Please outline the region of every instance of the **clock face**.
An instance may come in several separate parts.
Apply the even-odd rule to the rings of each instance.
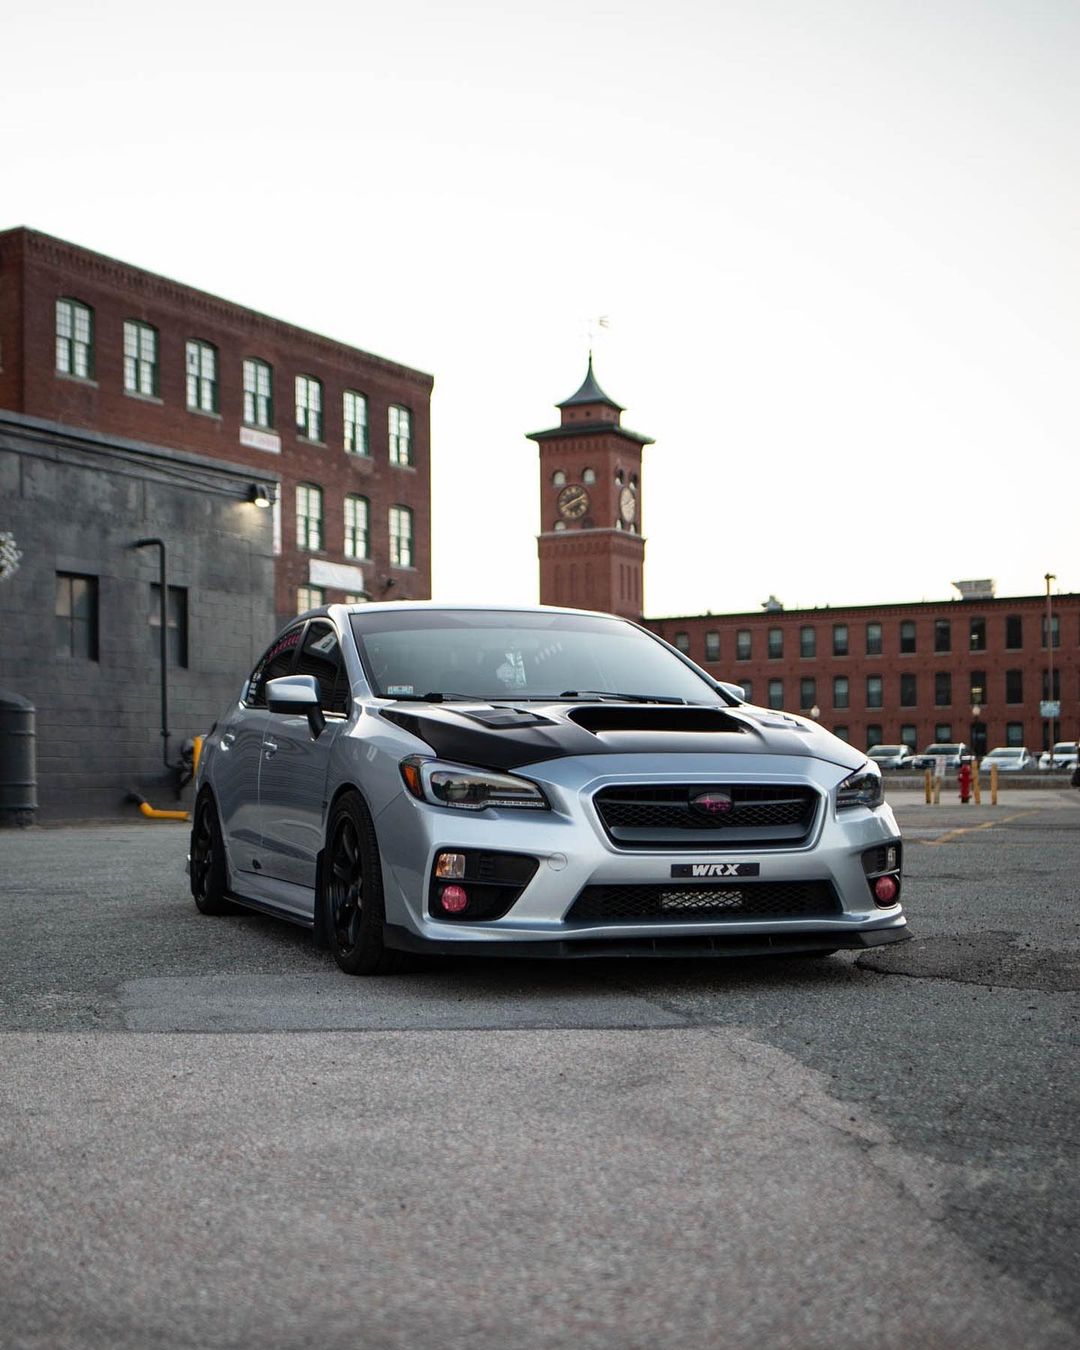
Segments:
[[[629,487],[624,487],[621,491],[619,497],[619,509],[620,515],[624,522],[629,523],[635,519],[636,513],[636,496]]]
[[[557,499],[557,508],[561,516],[567,519],[574,520],[579,519],[586,514],[589,508],[589,494],[582,485],[572,484],[563,488],[559,493]]]

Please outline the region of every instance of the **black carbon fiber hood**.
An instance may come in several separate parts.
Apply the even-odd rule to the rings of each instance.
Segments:
[[[381,707],[380,715],[426,743],[438,758],[508,771],[528,764],[572,756],[626,754],[771,754],[794,757],[812,757],[855,770],[866,760],[864,754],[807,720],[746,705],[723,707],[583,702],[518,705],[409,703]]]

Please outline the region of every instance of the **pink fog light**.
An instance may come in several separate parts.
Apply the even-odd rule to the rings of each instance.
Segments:
[[[462,913],[468,906],[468,895],[464,888],[456,885],[449,885],[442,889],[439,897],[441,906],[445,912],[453,914]]]
[[[874,895],[879,904],[885,906],[892,905],[896,900],[899,889],[896,879],[891,876],[880,876],[875,881],[873,887]]]

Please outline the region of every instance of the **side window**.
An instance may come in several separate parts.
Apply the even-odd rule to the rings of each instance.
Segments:
[[[348,708],[348,681],[338,640],[333,627],[326,623],[313,621],[310,625],[301,650],[295,673],[314,676],[319,683],[321,705],[325,713],[346,715]]]
[[[267,680],[290,674],[304,625],[297,625],[285,632],[268,648],[252,672],[244,692],[243,700],[248,706],[266,707],[265,686]]]

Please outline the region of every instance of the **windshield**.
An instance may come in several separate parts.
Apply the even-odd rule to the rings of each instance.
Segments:
[[[1057,754],[1075,754],[1077,751],[1077,742],[1060,742],[1054,744],[1052,753]]]
[[[870,758],[881,757],[894,757],[903,753],[904,747],[898,745],[894,746],[890,745],[877,745],[869,750],[868,754]]]
[[[951,743],[937,743],[929,745],[923,753],[928,755],[941,756],[949,756],[958,754],[960,751],[960,745]]]
[[[1022,753],[1020,749],[1004,748],[994,748],[987,756],[987,758],[1016,758],[1020,757]]]
[[[350,614],[350,619],[365,671],[377,697],[418,698],[433,693],[481,699],[523,700],[608,692],[702,703],[725,703],[708,683],[653,637],[626,622],[605,616],[507,611],[401,609]]]

